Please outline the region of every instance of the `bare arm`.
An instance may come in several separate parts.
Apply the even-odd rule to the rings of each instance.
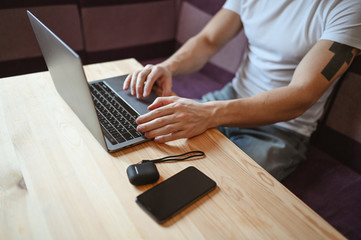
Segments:
[[[277,122],[290,120],[299,116],[312,106],[322,95],[335,80],[347,70],[358,51],[358,50],[351,47],[327,40],[320,40],[305,56],[296,69],[291,82],[288,86],[268,91],[254,96],[250,98],[219,102],[210,103],[214,109],[215,122],[211,123],[212,126],[225,125],[248,127],[269,124]],[[220,113],[225,114],[224,118]]]
[[[243,27],[238,14],[226,9],[221,9],[210,21],[203,29],[200,33],[188,40],[177,52],[164,62],[160,64],[165,67],[171,72],[173,76],[187,74],[198,70],[217,52],[238,33],[240,32]]]
[[[155,137],[155,141],[162,142],[174,140],[180,138],[188,138],[199,134],[210,128],[223,125],[230,126],[248,127],[257,126],[293,119],[301,115],[315,103],[335,80],[347,70],[359,50],[335,42],[324,40],[320,40],[306,55],[300,63],[294,73],[291,83],[287,86],[267,91],[249,98],[239,99],[227,101],[219,101],[203,103],[199,103],[192,100],[174,97],[169,97],[159,98],[150,106],[151,112],[142,116],[137,119],[138,126],[138,130],[146,133],[146,136],[151,138]]]
[[[129,75],[124,84],[124,88],[126,91],[129,87],[133,95],[137,95],[137,97],[148,96],[154,84],[157,83],[163,90],[163,96],[171,95],[172,76],[190,73],[198,70],[218,51],[242,29],[242,24],[239,15],[229,10],[221,9],[210,21],[201,32],[187,41],[178,51],[165,61],[157,65],[148,65],[142,70]]]

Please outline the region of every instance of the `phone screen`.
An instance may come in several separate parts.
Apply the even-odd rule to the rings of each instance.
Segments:
[[[163,222],[193,202],[212,190],[216,187],[216,183],[203,173],[196,168],[191,166],[185,169],[152,188],[141,194],[136,198],[136,202],[158,222]]]

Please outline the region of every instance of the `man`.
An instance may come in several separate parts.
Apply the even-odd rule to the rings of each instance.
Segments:
[[[138,131],[144,132],[145,136],[161,143],[181,138],[189,138],[200,134],[210,128],[216,127],[275,177],[280,180],[292,172],[304,158],[309,137],[316,127],[317,121],[322,114],[324,105],[336,82],[347,69],[361,48],[361,2],[357,0],[308,0],[304,1],[290,0],[275,1],[237,0],[229,0],[200,33],[190,39],[172,57],[157,65],[148,65],[142,70],[129,75],[124,84],[124,89],[131,89],[132,94],[140,98],[149,94],[152,87],[155,83],[162,88],[163,94],[149,107],[151,111],[137,119]],[[243,28],[249,42],[245,59],[232,82],[220,91],[203,96],[203,102],[171,96],[172,76],[190,73],[199,70],[207,61]]]

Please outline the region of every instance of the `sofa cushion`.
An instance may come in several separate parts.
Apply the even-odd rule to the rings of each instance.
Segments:
[[[308,159],[297,168],[294,173],[284,180],[283,183],[286,187],[344,235],[350,239],[361,239],[361,190],[361,175],[355,172],[327,154],[314,147],[310,146],[308,153]]]
[[[201,99],[202,96],[208,92],[217,90],[222,88],[225,85],[215,80],[206,75],[201,72],[197,72],[192,74],[184,76],[179,76],[174,78],[173,83],[173,90],[178,96],[183,97],[195,99]]]
[[[329,155],[333,158],[337,160],[344,165],[348,167],[357,173],[361,175],[361,143],[360,143],[349,137],[325,125],[321,124],[316,131],[312,136],[311,140],[311,144]]]

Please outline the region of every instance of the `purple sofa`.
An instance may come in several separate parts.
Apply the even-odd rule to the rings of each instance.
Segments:
[[[282,181],[285,186],[349,239],[361,239],[361,100],[361,57],[357,57],[348,71],[340,81],[328,103],[324,116],[320,121],[317,130],[312,136],[306,161],[299,166],[294,173]],[[174,85],[174,91],[184,97],[198,98],[206,92],[218,89],[231,80],[237,68],[241,64],[243,52],[247,41],[242,32],[227,46],[218,54],[199,72],[188,76],[176,77]],[[209,2],[205,0],[188,0],[181,3],[176,39],[178,44],[182,44],[192,35],[199,31],[201,27],[223,4],[223,0]],[[197,84],[192,83],[197,80]]]
[[[15,0],[0,3],[0,77],[45,70],[47,70],[24,10],[29,9],[75,50],[79,53],[84,63],[90,63],[134,57],[144,64],[162,61],[171,54],[190,37],[197,33],[222,6],[225,0],[57,0],[51,1],[39,0],[25,1]],[[317,131],[313,134],[309,148],[307,161],[303,163],[287,178],[282,182],[285,186],[349,239],[361,239],[361,85],[361,58],[357,57],[349,70],[337,86],[329,102],[325,114],[319,123]],[[198,98],[207,92],[219,89],[232,79],[236,70],[242,62],[242,57],[248,41],[241,32],[198,72],[190,75],[175,78],[173,90],[180,96],[194,98]]]

